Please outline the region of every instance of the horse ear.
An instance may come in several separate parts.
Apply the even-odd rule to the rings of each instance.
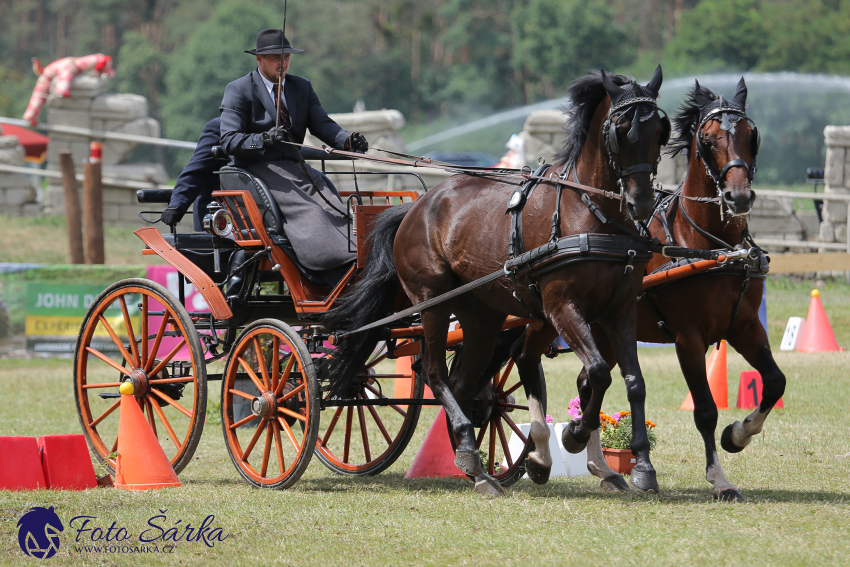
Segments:
[[[694,95],[694,99],[698,107],[701,107],[712,102],[715,98],[711,92],[703,89],[700,85],[697,80],[695,80]]]
[[[613,83],[607,76],[604,72],[605,71],[600,69],[603,87],[611,100],[614,101],[621,96],[623,91],[622,88]]]
[[[662,74],[662,69],[660,63],[657,67],[653,76],[649,83],[647,83],[646,88],[652,93],[655,98],[657,98],[659,93],[660,88],[663,79]]]
[[[748,92],[747,87],[745,83],[744,77],[742,76],[737,86],[736,93],[734,97],[733,96],[733,101],[742,104],[746,103],[747,96]]]

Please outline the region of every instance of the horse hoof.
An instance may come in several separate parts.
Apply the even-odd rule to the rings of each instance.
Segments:
[[[496,479],[486,474],[483,473],[475,478],[475,490],[481,495],[489,497],[496,497],[504,495],[505,491]]]
[[[731,453],[737,453],[742,451],[745,447],[740,447],[736,445],[733,441],[732,437],[732,433],[734,425],[740,422],[736,422],[729,425],[723,430],[721,437],[721,446],[726,452]]]
[[[575,439],[571,431],[571,424],[563,429],[561,441],[565,450],[572,454],[577,454],[583,451],[587,445],[587,439],[582,443]]]
[[[740,491],[734,488],[724,489],[726,490],[715,491],[713,497],[715,501],[728,502],[736,502],[745,503],[746,501]]]
[[[480,456],[478,452],[474,451],[458,449],[456,452],[456,457],[454,462],[458,469],[459,469],[467,475],[473,477],[477,477],[482,474],[483,470],[481,464]]]
[[[633,468],[630,478],[631,485],[638,490],[645,493],[655,494],[659,494],[659,486],[657,482],[655,470],[645,471],[639,471]]]
[[[537,463],[530,458],[526,460],[526,471],[529,477],[535,484],[542,485],[547,483],[550,476],[551,467],[545,467]]]
[[[628,484],[622,475],[618,474],[615,474],[602,480],[600,486],[603,492],[610,492],[615,493],[628,492],[631,490]]]

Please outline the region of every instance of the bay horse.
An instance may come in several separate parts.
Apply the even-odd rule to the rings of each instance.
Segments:
[[[535,320],[514,358],[528,399],[533,447],[526,460],[527,473],[537,484],[547,482],[552,463],[546,422],[546,392],[540,359],[558,334],[566,340],[589,370],[590,395],[583,421],[572,425],[570,435],[576,445],[584,445],[599,425],[599,412],[604,394],[611,381],[610,370],[587,326],[596,320],[617,353],[626,379],[643,384],[636,353],[636,296],[640,288],[644,262],[650,257],[646,244],[631,227],[633,222],[649,219],[654,201],[653,177],[662,145],[669,139],[671,123],[660,114],[655,101],[663,78],[660,65],[647,86],[599,71],[578,79],[569,89],[573,119],[566,144],[546,181],[518,186],[505,177],[458,175],[442,182],[410,206],[395,206],[382,215],[372,229],[370,253],[362,276],[322,322],[329,329],[352,330],[390,314],[397,306],[399,284],[414,306],[502,269],[505,276],[437,305],[421,310],[425,335],[422,373],[438,401],[444,406],[456,448],[456,466],[475,481],[476,490],[490,496],[504,492],[496,480],[483,470],[470,417],[475,397],[493,376],[486,372],[504,321],[511,315]],[[329,364],[331,395],[346,395],[358,382],[358,371],[383,335],[381,328],[341,337],[339,354]],[[453,313],[464,331],[463,357],[449,378],[445,354],[447,328]],[[519,261],[545,248],[574,243],[575,247],[544,259],[543,264],[532,262],[528,270],[508,271],[506,261]],[[557,173],[564,180],[572,169],[595,190],[566,189],[551,181]]]
[[[718,413],[706,377],[705,354],[709,346],[725,338],[763,378],[763,396],[758,408],[741,422],[737,421],[725,428],[721,437],[721,446],[728,452],[739,452],[761,431],[766,417],[784,392],[786,379],[773,358],[766,333],[758,317],[766,270],[721,268],[646,290],[639,296],[637,336],[639,340],[657,343],[674,342],[680,365],[694,402],[694,422],[704,441],[706,457],[706,480],[714,486],[714,499],[728,501],[744,501],[740,491],[726,479],[718,458],[715,441]],[[677,134],[668,153],[674,156],[683,152],[688,156],[687,177],[677,192],[662,202],[649,226],[652,234],[667,243],[689,248],[730,250],[755,246],[747,230],[747,217],[756,196],[751,187],[760,141],[758,130],[746,114],[747,87],[742,77],[734,97],[728,100],[695,83],[674,119]],[[625,485],[621,476],[606,466],[597,435],[588,446],[589,471],[602,479],[603,490],[621,490]],[[647,266],[647,273],[667,268],[666,259],[657,255]],[[583,370],[578,380],[580,391],[587,389],[587,373]],[[617,356],[603,344],[608,361],[613,364]]]

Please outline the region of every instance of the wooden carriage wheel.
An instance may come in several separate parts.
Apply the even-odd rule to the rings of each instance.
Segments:
[[[476,443],[478,450],[485,454],[482,458],[485,471],[496,479],[504,487],[510,486],[525,474],[525,460],[531,449],[533,443],[528,435],[522,432],[517,423],[531,421],[528,406],[517,402],[516,396],[521,395],[522,384],[517,377],[515,384],[509,384],[509,379],[515,363],[511,359],[508,364],[493,378],[476,398],[476,405],[471,416],[476,432]],[[511,433],[516,434],[513,454],[508,446]],[[456,449],[456,442],[449,425],[449,436],[453,449]],[[514,459],[512,455],[518,453],[518,457]]]
[[[319,388],[311,356],[298,334],[282,321],[264,318],[255,322],[244,329],[229,355],[222,384],[221,414],[225,443],[233,464],[242,477],[255,488],[287,489],[299,479],[309,464],[313,454],[319,425]]]
[[[95,299],[84,319],[77,343],[74,368],[74,391],[79,420],[93,454],[115,472],[120,395],[117,389],[124,380],[133,382],[137,401],[176,472],[180,472],[190,462],[202,434],[206,412],[206,369],[199,337],[186,310],[166,288],[147,279],[126,279],[110,286]]]
[[[422,406],[412,405],[334,406],[328,394],[324,394],[326,408],[321,419],[320,431],[316,445],[318,459],[332,471],[346,475],[357,476],[378,474],[393,464],[405,450],[416,428]],[[385,350],[367,362],[361,374],[361,383],[355,399],[395,398],[418,399],[423,396],[424,383],[420,373],[412,370],[397,374],[393,370],[389,373],[378,371],[378,365],[388,358]],[[322,349],[325,356],[333,356],[334,350]],[[415,357],[406,357],[412,364]]]

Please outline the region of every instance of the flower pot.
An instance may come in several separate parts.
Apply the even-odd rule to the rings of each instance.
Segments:
[[[608,466],[616,472],[623,474],[630,474],[636,463],[636,458],[630,449],[615,449],[603,448],[603,452]]]

